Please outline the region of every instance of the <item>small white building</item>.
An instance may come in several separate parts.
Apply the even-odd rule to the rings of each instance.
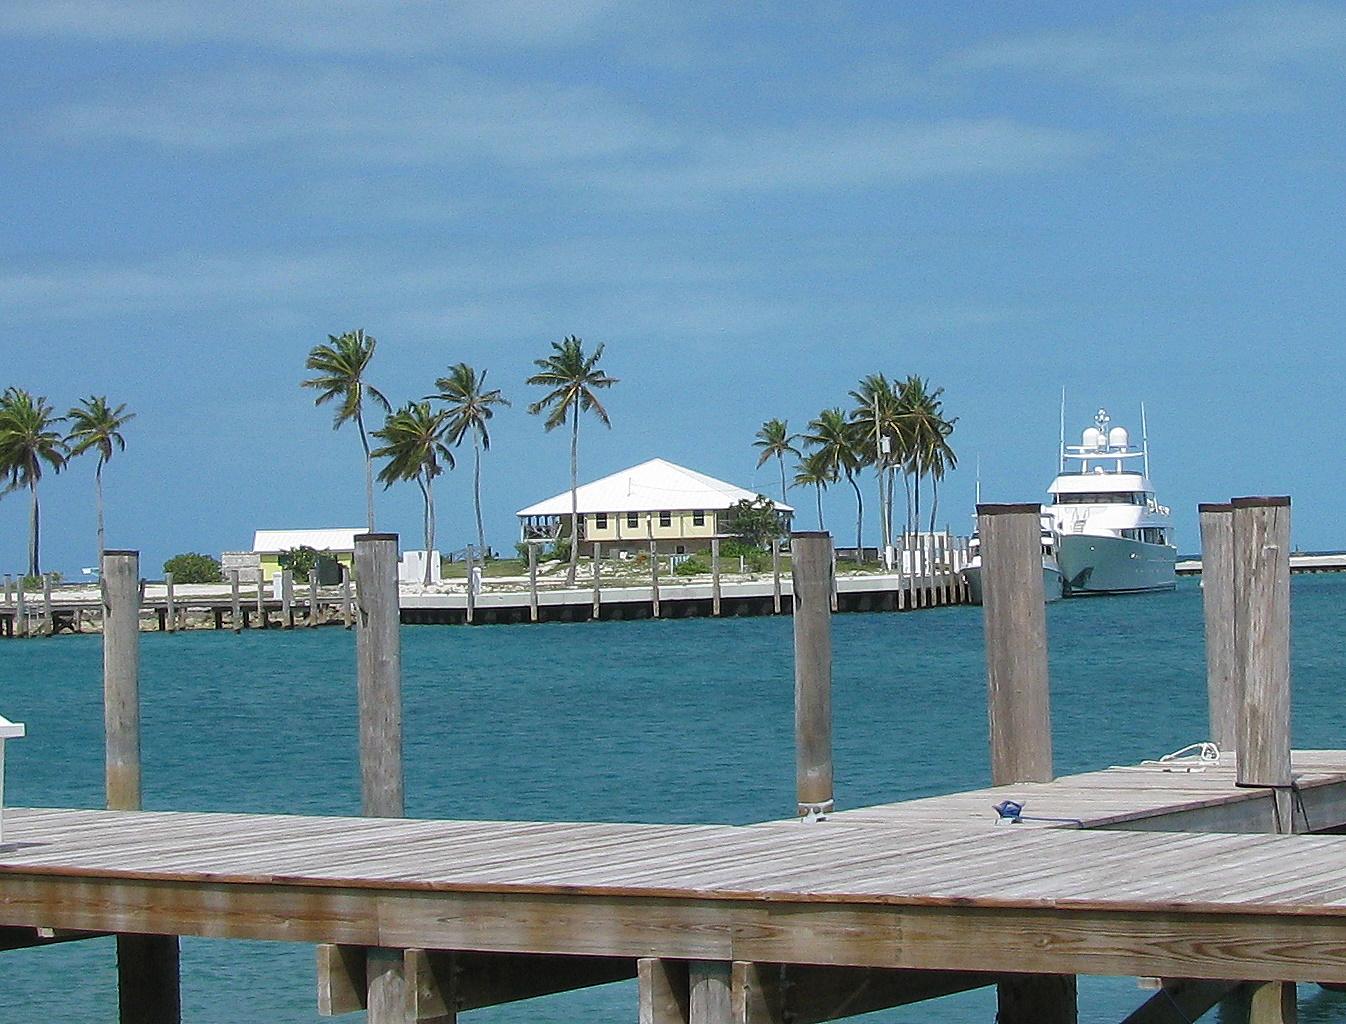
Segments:
[[[608,553],[648,551],[652,540],[660,551],[682,554],[709,549],[711,538],[727,536],[727,512],[742,500],[755,501],[759,494],[661,459],[652,460],[578,487],[577,496],[582,551],[590,551],[596,542]],[[517,512],[523,540],[557,540],[569,535],[572,493],[568,490]],[[787,519],[794,511],[789,505],[773,501],[776,511]]]

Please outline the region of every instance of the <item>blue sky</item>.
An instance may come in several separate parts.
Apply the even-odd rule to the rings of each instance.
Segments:
[[[613,429],[584,424],[580,472],[588,479],[658,456],[764,491],[776,476],[755,466],[754,432],[771,416],[799,429],[869,373],[920,374],[942,388],[961,466],[942,488],[940,520],[967,527],[979,461],[984,500],[1038,501],[1055,468],[1060,388],[1067,388],[1072,435],[1102,406],[1134,429],[1146,403],[1158,495],[1176,511],[1181,550],[1196,549],[1196,503],[1243,494],[1291,493],[1299,546],[1346,547],[1336,446],[1342,373],[1345,8],[1315,3],[661,3],[337,0],[216,4],[199,0],[9,0],[0,10],[6,145],[0,158],[0,298],[6,336],[0,382],[47,396],[60,410],[95,392],[138,413],[107,473],[109,546],[141,548],[149,570],[179,551],[248,548],[253,529],[362,524],[359,440],[298,386],[309,347],[360,326],[380,341],[370,379],[397,401],[425,395],[450,363],[468,361],[515,402],[499,416],[483,474],[489,540],[506,550],[515,538],[514,510],[568,486],[567,440],[525,413],[532,362],[568,333],[605,345]],[[72,573],[94,557],[92,462],[43,480],[44,567]],[[471,540],[470,457],[439,483],[441,549]],[[419,494],[408,484],[379,495],[380,525],[419,547]],[[16,494],[0,500],[0,569],[23,567],[27,502]],[[844,485],[828,494],[828,526],[850,544],[854,511]],[[813,528],[811,495],[795,493],[804,527]]]

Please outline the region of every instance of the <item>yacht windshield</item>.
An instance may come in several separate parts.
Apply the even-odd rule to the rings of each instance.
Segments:
[[[1124,504],[1147,505],[1145,493],[1137,492],[1086,492],[1084,493],[1056,494],[1054,504]]]

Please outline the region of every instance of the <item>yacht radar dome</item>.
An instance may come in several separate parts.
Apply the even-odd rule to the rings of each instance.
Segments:
[[[1110,448],[1117,449],[1127,449],[1129,446],[1129,434],[1125,427],[1112,427],[1108,435],[1108,443]]]

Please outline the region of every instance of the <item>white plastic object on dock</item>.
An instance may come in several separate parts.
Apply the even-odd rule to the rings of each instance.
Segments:
[[[25,724],[11,722],[0,714],[0,842],[3,842],[4,749],[6,739],[20,738],[25,735]]]

